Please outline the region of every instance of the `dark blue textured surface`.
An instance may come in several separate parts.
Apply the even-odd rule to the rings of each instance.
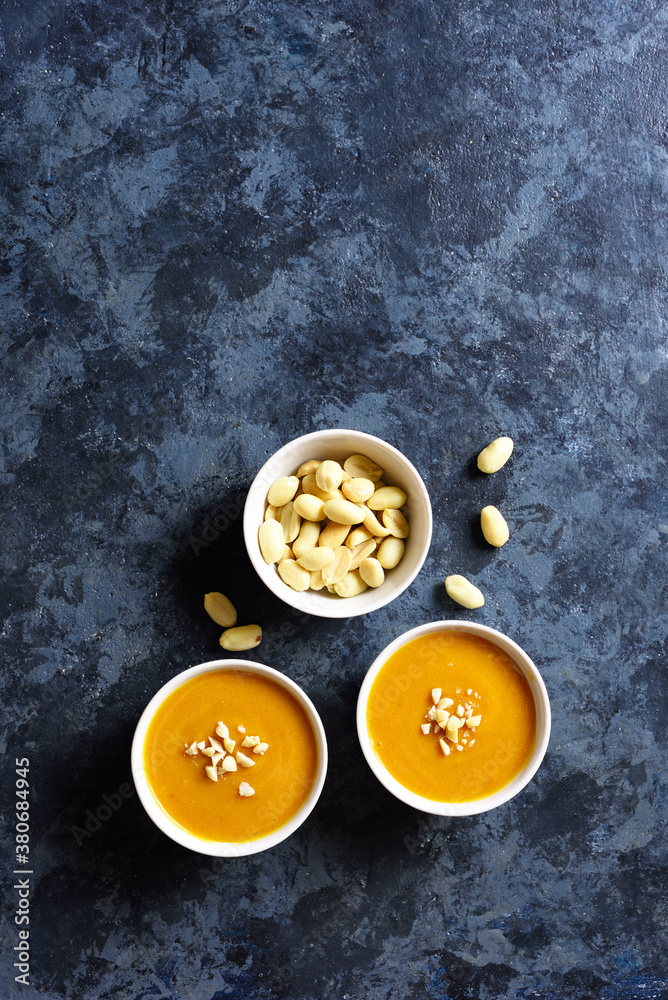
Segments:
[[[304,2],[6,1],[0,11],[2,242],[1,262],[4,622],[2,660],[5,904],[0,982],[11,997],[314,1000],[561,998],[668,998],[666,840],[666,318],[668,181],[667,14],[659,2]],[[331,768],[321,803],[298,834],[269,853],[238,861],[192,855],[160,835],[131,795],[90,835],[76,833],[129,779],[129,746],[138,715],[153,692],[180,668],[219,656],[218,631],[200,609],[202,594],[215,588],[233,597],[242,620],[262,623],[265,640],[254,655],[303,684],[321,712],[330,740]],[[369,772],[356,741],[353,710],[361,679],[377,652],[401,631],[431,619],[477,619],[511,635],[535,658],[552,696],[553,737],[542,771],[519,798],[489,814],[458,821],[418,815],[386,795]],[[430,489],[436,522],[431,552],[417,581],[390,607],[347,623],[296,616],[261,588],[244,553],[239,513],[253,473],[281,444],[307,430],[355,427],[383,437],[412,457]],[[13,760],[25,754],[32,760],[31,986],[14,983]],[[500,432],[517,441],[512,461],[492,479],[475,473],[474,455]],[[488,597],[484,608],[469,614],[447,600],[442,579],[452,571],[469,575]],[[511,527],[510,542],[495,552],[480,540],[475,517],[486,502],[501,507]]]

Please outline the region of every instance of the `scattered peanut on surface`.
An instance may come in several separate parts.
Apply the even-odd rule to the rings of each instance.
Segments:
[[[227,628],[235,625],[237,620],[237,613],[231,601],[221,593],[217,592],[212,592],[205,595],[204,600],[204,608],[214,622],[224,628]]]
[[[512,453],[514,444],[512,439],[506,436],[502,436],[494,440],[479,453],[477,460],[477,466],[480,471],[489,474],[496,472],[507,462]]]
[[[240,651],[254,648],[262,641],[262,630],[260,626],[253,624],[242,626],[236,626],[237,618],[237,612],[230,600],[219,592],[210,592],[205,595],[204,600],[205,609],[214,622],[226,629],[219,639],[220,646],[231,651]],[[216,749],[223,750],[222,746],[218,743]]]
[[[460,575],[449,575],[445,581],[445,587],[446,591],[451,598],[462,606],[472,610],[485,605],[484,597],[480,590],[464,577]]]
[[[487,474],[492,474],[502,468],[512,454],[514,443],[510,437],[502,436],[495,439],[480,452],[477,458],[477,468]],[[508,541],[509,535],[508,525],[499,510],[492,505],[487,505],[482,510],[480,515],[481,527],[484,538],[492,546],[501,547]],[[451,575],[445,579],[445,588],[448,594],[454,601],[471,610],[483,606],[485,602],[483,594],[463,576]],[[398,532],[392,533],[402,537]]]
[[[233,651],[239,651],[251,649],[257,646],[261,642],[262,636],[262,628],[258,625],[252,624],[228,629],[221,635],[219,642],[221,646],[225,649]]]
[[[500,547],[505,544],[509,537],[509,531],[507,523],[498,509],[492,505],[488,505],[481,510],[481,528],[486,541],[490,544],[496,547]]]

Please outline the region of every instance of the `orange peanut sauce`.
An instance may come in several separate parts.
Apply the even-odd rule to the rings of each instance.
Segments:
[[[318,764],[318,753],[315,735],[305,709],[289,691],[273,679],[243,670],[220,670],[201,674],[187,681],[171,694],[157,710],[149,726],[144,745],[144,762],[147,779],[154,796],[166,814],[186,831],[205,840],[240,843],[260,838],[280,828],[296,814],[308,797],[315,780]],[[215,729],[219,720],[227,725],[231,739],[236,741],[234,752],[240,751],[256,763],[251,767],[241,767],[214,782],[207,777],[204,768],[212,762],[199,751],[195,757],[185,754],[186,745],[216,737]],[[247,735],[256,735],[269,746],[263,756],[240,745]],[[251,785],[256,793],[248,798],[239,795],[239,785],[244,781]],[[245,734],[237,731],[238,725],[245,726]]]
[[[531,755],[536,740],[536,708],[529,684],[511,657],[488,640],[462,632],[445,630],[418,637],[396,651],[381,668],[371,688],[367,705],[367,727],[374,751],[391,775],[408,790],[435,801],[464,802],[482,798],[505,787],[523,767]],[[439,736],[445,739],[446,734],[432,723],[430,732],[425,735],[420,726],[428,721],[424,716],[432,705],[431,690],[442,688],[442,696],[455,699],[450,713],[468,700],[482,719],[474,733],[464,728],[459,730],[459,739],[466,738],[468,743],[460,752],[450,743],[450,753],[447,757],[439,745]]]

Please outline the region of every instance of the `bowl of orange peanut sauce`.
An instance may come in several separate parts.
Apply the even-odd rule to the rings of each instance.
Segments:
[[[383,650],[370,667],[360,690],[357,708],[357,728],[362,750],[372,771],[388,791],[407,804],[428,813],[451,816],[465,816],[487,811],[508,801],[525,787],[539,769],[549,742],[551,718],[547,689],[533,661],[513,640],[492,628],[472,622],[440,621],[420,626],[398,637]]]
[[[170,838],[194,851],[213,856],[232,857],[256,853],[279,844],[306,820],[322,792],[327,766],[327,747],[323,725],[312,702],[295,682],[270,666],[246,660],[223,659],[197,665],[177,675],[160,689],[148,704],[137,725],[132,747],[132,770],[139,797],[150,818]]]

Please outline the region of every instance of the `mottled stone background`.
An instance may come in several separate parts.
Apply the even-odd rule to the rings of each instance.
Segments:
[[[6,997],[100,1000],[318,1000],[561,998],[668,998],[666,839],[666,323],[668,180],[668,13],[658,1],[346,0],[5,0],[0,9],[2,240],[1,254],[3,630],[1,648],[4,897],[0,978]],[[130,780],[129,747],[136,720],[153,691],[182,668],[220,655],[219,630],[202,614],[202,594],[212,588],[232,595],[242,618],[265,626],[260,658],[302,683],[321,712],[330,741],[331,765],[323,797],[305,827],[273,851],[241,860],[212,860],[180,849],[154,828],[133,793],[89,836],[76,834]],[[491,813],[460,821],[423,816],[398,803],[377,784],[360,753],[354,726],[355,697],[370,661],[400,631],[438,618],[476,619],[510,634],[535,658],[551,694],[554,729],[544,767],[520,797]],[[298,617],[261,587],[244,553],[239,515],[251,477],[272,451],[302,432],[348,426],[377,434],[409,454],[427,481],[436,517],[432,550],[417,581],[390,607],[347,623]],[[31,986],[14,983],[14,758],[31,759]],[[517,440],[513,460],[492,480],[474,472],[476,451],[501,432]],[[475,516],[490,501],[505,511],[512,539],[498,552],[480,541]],[[443,577],[467,573],[488,596],[484,609],[466,613],[444,595]]]

